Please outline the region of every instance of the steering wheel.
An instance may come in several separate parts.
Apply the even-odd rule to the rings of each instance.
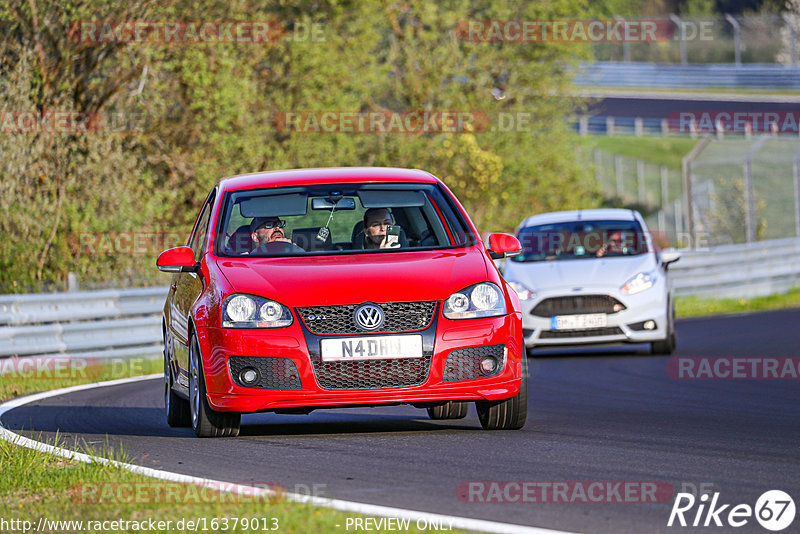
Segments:
[[[267,255],[271,255],[291,253],[304,252],[303,249],[293,243],[284,241],[273,241],[262,244],[251,252],[251,256]]]

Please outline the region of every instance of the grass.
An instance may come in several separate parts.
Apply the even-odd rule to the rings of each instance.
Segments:
[[[727,299],[716,299],[696,297],[676,297],[676,316],[680,318],[761,311],[795,308],[800,308],[800,288],[795,288],[784,294],[746,299],[731,298]]]
[[[83,526],[48,523],[38,530],[57,532],[154,532],[151,521],[163,521],[161,532],[258,532],[275,531],[283,533],[328,532],[355,530],[354,521],[365,520],[365,516],[285,500],[279,493],[268,496],[238,496],[195,486],[162,481],[138,475],[117,466],[72,461],[0,440],[0,532],[33,531],[41,518],[51,521],[83,521]],[[15,396],[98,381],[161,372],[162,361],[142,358],[123,361],[68,378],[52,378],[44,371],[35,376],[11,373],[0,376],[0,399],[6,400]],[[89,455],[129,463],[135,461],[123,450],[113,450],[105,446],[96,452],[85,445],[80,449]],[[395,524],[370,523],[369,532],[393,532]],[[62,438],[57,436],[48,443],[57,446],[65,446]],[[411,520],[407,532],[424,532]],[[110,524],[115,520],[129,521],[128,524]],[[187,524],[188,520],[196,521],[199,528]],[[262,488],[267,484],[250,483]]]
[[[658,166],[664,165],[674,170],[681,171],[681,159],[692,149],[699,140],[683,137],[648,137],[595,135],[580,137],[580,147],[589,154],[596,148],[631,159],[639,159]]]

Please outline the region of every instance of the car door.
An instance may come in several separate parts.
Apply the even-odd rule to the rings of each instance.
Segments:
[[[173,285],[174,292],[172,302],[170,317],[170,325],[175,341],[175,356],[178,367],[177,377],[179,384],[188,387],[188,359],[189,335],[192,307],[203,291],[205,286],[205,280],[200,272],[183,272],[176,275]],[[196,261],[201,261],[206,245],[211,215],[216,192],[212,191],[207,200],[196,223],[188,244],[194,252]]]

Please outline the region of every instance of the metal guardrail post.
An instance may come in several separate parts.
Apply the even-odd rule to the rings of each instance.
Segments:
[[[791,16],[788,13],[783,14],[783,18],[787,25],[789,29],[790,33],[790,56],[792,66],[797,64],[796,32],[795,27],[795,19]]]
[[[670,14],[669,17],[670,20],[677,25],[680,31],[680,40],[679,47],[680,45],[681,64],[688,64],[688,56],[686,38],[685,31],[685,27],[681,18],[674,14]]]
[[[694,222],[691,171],[692,163],[712,140],[711,135],[705,135],[695,146],[682,160],[682,173],[684,188],[684,200],[686,216],[685,220],[691,243],[695,243],[696,239]]]
[[[734,35],[734,41],[735,63],[737,66],[741,66],[741,50],[740,29],[740,25],[733,16],[729,14],[725,14],[725,18],[731,25],[733,29]]]
[[[622,168],[623,164],[621,156],[617,155],[614,159],[615,174],[616,188],[618,198],[622,199],[624,194],[623,178],[623,174]]]
[[[582,136],[586,136],[588,133],[588,120],[589,120],[588,116],[584,115],[582,115],[579,119],[579,135]]]
[[[637,160],[637,177],[638,201],[641,206],[644,206],[646,202],[645,177],[644,176],[644,161],[640,160]]]
[[[747,152],[743,168],[744,174],[745,220],[746,242],[750,243],[756,240],[755,216],[754,193],[752,175],[752,158],[763,146],[768,139],[768,135],[762,135]]]
[[[622,44],[623,48],[623,59],[625,63],[631,63],[630,42],[627,40],[623,40]],[[625,19],[617,15],[614,15],[614,19],[619,22],[625,22]]]

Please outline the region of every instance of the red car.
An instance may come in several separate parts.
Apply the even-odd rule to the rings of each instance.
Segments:
[[[265,172],[222,179],[211,191],[198,216],[187,246],[166,250],[156,260],[159,270],[174,273],[163,314],[165,397],[166,418],[169,426],[191,426],[198,436],[238,436],[242,413],[267,412],[302,414],[315,409],[407,404],[426,409],[432,419],[454,419],[466,416],[469,401],[474,400],[482,427],[488,429],[519,429],[525,424],[527,409],[527,363],[522,341],[520,304],[516,293],[502,278],[491,259],[517,254],[523,248],[513,235],[491,234],[487,250],[461,204],[441,181],[425,171],[387,168],[333,168]]]

